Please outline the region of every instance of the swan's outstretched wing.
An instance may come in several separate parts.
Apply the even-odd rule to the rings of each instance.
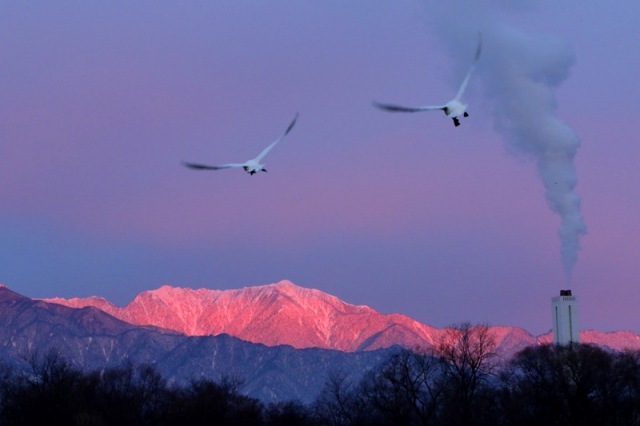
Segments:
[[[232,163],[220,165],[206,165],[194,163],[186,162],[182,161],[183,165],[189,168],[197,170],[218,170],[230,168],[235,168],[244,167],[245,163]]]
[[[474,61],[468,72],[459,89],[454,100],[460,100],[467,86],[471,76],[475,70],[477,63],[481,53],[482,47],[482,36],[480,32],[479,34],[478,45],[476,51]]]
[[[411,107],[407,107],[396,105],[379,103],[374,101],[373,104],[376,107],[387,111],[394,112],[417,112],[437,110],[443,110],[447,107],[445,105],[439,106],[427,106]]]
[[[262,151],[255,159],[255,161],[260,162],[262,158],[267,155],[270,150],[276,145],[291,131],[295,124],[297,120],[299,114],[297,112],[293,120],[285,131],[278,139],[273,142]]]

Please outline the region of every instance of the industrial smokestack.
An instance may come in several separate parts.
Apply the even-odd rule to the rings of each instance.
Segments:
[[[567,345],[580,342],[580,335],[578,301],[576,296],[573,296],[571,290],[560,290],[560,296],[552,297],[552,311],[553,333],[554,344],[559,345]]]

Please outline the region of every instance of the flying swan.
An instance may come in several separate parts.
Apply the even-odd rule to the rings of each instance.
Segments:
[[[295,124],[299,114],[296,113],[295,117],[284,133],[276,140],[268,146],[255,158],[242,163],[231,163],[219,165],[208,165],[186,162],[183,161],[183,165],[192,169],[199,170],[218,170],[230,168],[243,168],[245,172],[249,173],[251,176],[260,171],[267,172],[265,165],[260,162],[269,152],[277,144],[291,131]]]
[[[456,127],[460,125],[459,116],[468,117],[469,115],[466,111],[468,105],[461,102],[460,100],[475,69],[476,65],[481,53],[482,43],[481,33],[479,35],[478,44],[474,61],[462,83],[454,99],[451,100],[444,105],[436,106],[429,106],[407,107],[390,104],[384,104],[373,101],[374,106],[387,111],[394,112],[417,112],[437,110],[443,110],[446,116],[452,118],[453,122]]]

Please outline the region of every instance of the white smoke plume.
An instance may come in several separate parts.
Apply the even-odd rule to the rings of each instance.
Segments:
[[[548,206],[562,218],[558,233],[561,245],[561,259],[568,282],[577,259],[580,238],[587,232],[580,209],[580,198],[575,191],[577,180],[574,160],[580,141],[578,135],[556,115],[555,89],[566,79],[575,60],[573,53],[566,43],[549,35],[524,31],[506,23],[507,13],[531,11],[533,2],[509,0],[448,0],[428,3],[430,25],[445,45],[460,76],[466,71],[480,31],[483,39],[483,51],[475,78],[481,81],[485,94],[494,106],[494,129],[504,137],[509,153],[523,155],[535,162],[540,177],[545,187]]]

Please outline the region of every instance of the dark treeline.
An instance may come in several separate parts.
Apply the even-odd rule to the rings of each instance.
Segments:
[[[473,326],[466,324],[450,329],[447,336],[428,353],[405,350],[392,355],[386,362],[358,383],[350,383],[346,376],[336,375],[326,384],[315,406],[317,417],[324,425],[440,425],[444,426],[503,425],[523,426],[532,425],[640,425],[640,351],[612,352],[593,345],[575,344],[566,346],[546,345],[527,347],[509,360],[499,360],[495,352],[495,343],[486,326]]]
[[[348,375],[336,372],[328,379],[316,401],[306,405],[296,401],[266,405],[239,392],[240,381],[228,379],[220,381],[198,380],[182,386],[171,386],[152,365],[126,365],[102,372],[80,372],[55,352],[28,360],[32,371],[24,374],[6,366],[0,368],[0,425],[298,425],[640,425],[640,354],[636,352],[610,352],[594,346],[579,344],[567,346],[544,345],[526,348],[509,360],[497,359],[494,341],[487,326],[464,324],[449,329],[445,337],[428,352],[399,350],[357,382],[351,381]]]

